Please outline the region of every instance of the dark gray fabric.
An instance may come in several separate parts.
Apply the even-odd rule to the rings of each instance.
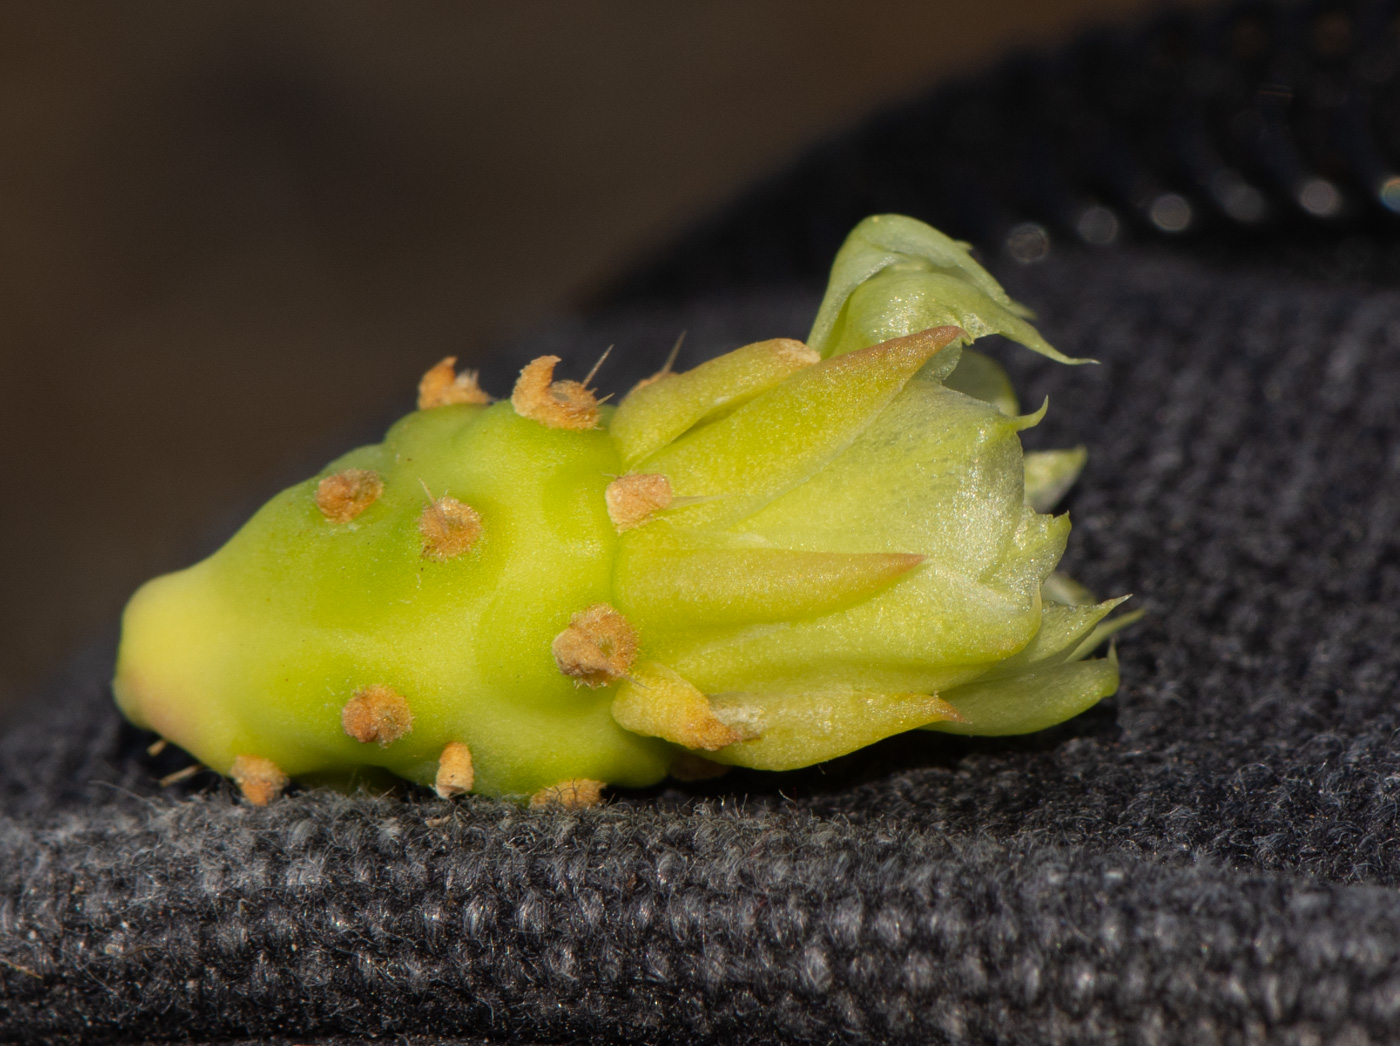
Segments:
[[[1003,273],[1058,347],[1102,360],[1098,368],[1062,368],[1009,348],[1003,353],[1028,403],[1050,395],[1050,412],[1027,446],[1089,445],[1091,465],[1067,504],[1075,521],[1066,568],[1101,593],[1134,592],[1148,616],[1121,638],[1122,691],[1083,717],[1033,738],[978,740],[911,734],[808,772],[774,777],[740,772],[708,784],[615,795],[601,810],[544,813],[479,799],[445,803],[419,792],[378,798],[299,792],[263,810],[246,807],[216,780],[160,791],[153,778],[181,765],[175,752],[152,761],[109,706],[110,644],[95,650],[0,739],[0,1039],[185,1040],[405,1035],[436,1043],[480,1036],[554,1042],[1386,1042],[1400,1036],[1400,740],[1400,296],[1217,271],[1147,251],[1055,255],[1040,265]],[[695,358],[764,336],[801,335],[814,301],[803,292],[774,292],[598,316],[531,339],[517,354],[563,349],[580,361],[619,341],[614,381],[651,369],[683,327]]]

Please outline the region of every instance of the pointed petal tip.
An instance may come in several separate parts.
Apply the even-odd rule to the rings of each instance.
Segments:
[[[896,575],[906,573],[921,565],[929,559],[927,555],[915,553],[891,553],[889,559],[891,573]]]
[[[928,328],[834,356],[828,356],[824,361],[828,366],[841,361],[846,366],[863,366],[888,358],[917,360],[920,365],[950,345],[963,341],[971,341],[972,337],[967,331],[955,324]]]
[[[955,325],[943,325],[928,328],[881,343],[870,348],[905,349],[915,352],[926,353],[929,358],[949,345],[960,340],[971,340],[971,335],[962,327]]]
[[[1047,395],[1041,405],[1036,411],[1010,419],[1017,432],[1035,427],[1042,421],[1048,411],[1049,399]]]

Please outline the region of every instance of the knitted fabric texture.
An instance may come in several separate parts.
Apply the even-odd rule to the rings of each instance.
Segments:
[[[1305,6],[1253,4],[1166,19],[938,91],[812,153],[624,282],[607,309],[534,335],[484,366],[483,384],[502,392],[528,358],[552,352],[581,374],[609,342],[618,345],[600,379],[618,391],[657,367],[680,330],[688,330],[685,366],[753,339],[804,335],[830,255],[853,221],[878,210],[910,212],[989,247],[1050,230],[1055,248],[1035,265],[993,264],[1054,344],[1102,365],[1065,369],[1001,345],[1025,404],[1052,403],[1027,447],[1089,446],[1089,468],[1066,504],[1075,523],[1064,568],[1103,595],[1133,590],[1147,616],[1119,638],[1123,684],[1118,696],[1065,725],[1029,738],[967,739],[916,732],[808,771],[612,793],[605,807],[569,812],[410,791],[381,797],[299,790],[259,810],[210,773],[163,790],[156,781],[189,763],[173,748],[154,758],[111,706],[112,638],[78,659],[0,737],[0,1042],[413,1043],[1280,1043],[1361,1045],[1400,1038],[1400,296],[1373,286],[1400,266],[1400,242],[1366,201],[1400,109],[1388,4],[1361,1],[1319,13],[1356,9],[1353,52],[1319,59]],[[1085,205],[1106,199],[1131,235],[1166,238],[1131,210],[1141,185],[1186,193],[1201,224],[1187,245],[1064,251]],[[1289,194],[1323,161],[1348,207],[1322,218],[1291,203]],[[1212,206],[1210,192],[1254,178],[1273,224]],[[1230,57],[1239,39],[1264,41],[1254,58]]]
[[[161,791],[154,782],[178,754],[152,761],[109,704],[110,649],[95,651],[1,739],[0,900],[0,1041],[293,1038],[396,1034],[437,1042],[479,1037],[556,1042],[1381,1042],[1400,1028],[1400,851],[1396,827],[1400,713],[1400,297],[1218,273],[1147,252],[1071,256],[1008,275],[1057,345],[1103,361],[1098,368],[1059,368],[1010,350],[1004,354],[1029,402],[1049,394],[1053,410],[1028,442],[1091,445],[1091,465],[1069,504],[1075,523],[1067,567],[1099,591],[1134,590],[1148,617],[1121,639],[1123,688],[1115,699],[1053,731],[1019,740],[907,735],[815,770],[777,777],[738,773],[703,786],[617,794],[604,808],[568,813],[417,794],[381,798],[303,791],[256,810],[217,781]],[[641,373],[683,324],[702,350],[793,332],[813,301],[800,292],[611,315],[533,341],[523,352],[616,339]]]

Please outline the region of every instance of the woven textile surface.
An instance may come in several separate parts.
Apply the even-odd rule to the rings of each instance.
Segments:
[[[700,789],[619,796],[602,809],[573,813],[526,811],[504,803],[300,793],[263,810],[247,807],[220,786],[161,794],[139,736],[120,725],[104,686],[111,652],[97,651],[0,742],[6,800],[0,847],[1,1036],[206,1037],[295,1034],[514,1035],[546,1041],[1110,1041],[1383,1041],[1400,1026],[1400,851],[1396,828],[1400,711],[1400,297],[1215,273],[1145,253],[1062,258],[1020,274],[1012,289],[1037,307],[1057,343],[1102,360],[1099,368],[1066,369],[1007,353],[1021,387],[1053,401],[1047,422],[1027,436],[1040,445],[1092,444],[1092,466],[1068,505],[1076,522],[1068,566],[1099,591],[1134,590],[1149,616],[1121,639],[1123,691],[1100,708],[1043,736],[986,742],[912,735],[810,772],[774,779],[736,774]],[[609,320],[558,335],[592,345],[602,330],[661,346],[680,322],[715,342],[786,331],[807,299],[775,296]]]
[[[1400,293],[1359,281],[1326,283],[1248,259],[1144,245],[1055,251],[1035,264],[997,269],[1055,345],[1101,365],[1064,369],[1006,345],[996,348],[1028,404],[1050,396],[1049,416],[1024,438],[1028,448],[1087,444],[1091,464],[1065,505],[1075,523],[1064,568],[1103,596],[1132,590],[1147,616],[1119,638],[1123,689],[1082,717],[1032,738],[969,740],[916,732],[801,774],[737,773],[703,784],[618,793],[591,811],[529,810],[503,802],[299,791],[258,810],[209,775],[163,790],[155,780],[182,764],[176,751],[153,758],[110,704],[111,641],[93,647],[0,734],[0,1041],[407,1042],[1370,1043],[1400,1038]],[[795,269],[788,280],[747,281],[687,296],[677,284],[538,334],[493,361],[484,381],[499,392],[524,359],[547,352],[582,361],[614,341],[613,386],[650,371],[682,328],[691,362],[752,339],[804,335],[817,297]]]

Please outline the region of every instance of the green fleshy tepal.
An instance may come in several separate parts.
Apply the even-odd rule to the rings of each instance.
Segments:
[[[1078,364],[1092,361],[1067,357],[1051,347],[1028,321],[1031,311],[1011,300],[991,276],[970,256],[970,245],[952,239],[921,222],[901,215],[879,215],[866,218],[851,232],[834,261],[830,282],[807,342],[825,358],[926,328],[946,324],[959,325],[972,339],[998,333],[1058,362]]]
[[[1084,449],[1023,455],[1018,434],[1044,413],[1022,416],[1004,371],[961,343],[995,331],[1064,363],[962,245],[909,218],[882,216],[862,222],[840,253],[809,342],[759,341],[681,374],[663,373],[634,389],[613,411],[578,382],[553,380],[553,356],[527,366],[509,402],[493,403],[446,359],[424,377],[418,410],[393,426],[383,443],[353,451],[272,500],[209,560],[144,585],[127,607],[114,690],[124,713],[238,782],[251,802],[268,802],[292,779],[345,786],[388,772],[450,796],[470,792],[569,804],[595,801],[603,785],[644,786],[674,773],[717,772],[726,764],[778,770],[810,765],[913,728],[1002,735],[1040,729],[1079,712],[1117,688],[1117,659],[1083,660],[1123,619],[1054,571],[1069,535],[1069,517],[1044,515],[1084,468]]]

